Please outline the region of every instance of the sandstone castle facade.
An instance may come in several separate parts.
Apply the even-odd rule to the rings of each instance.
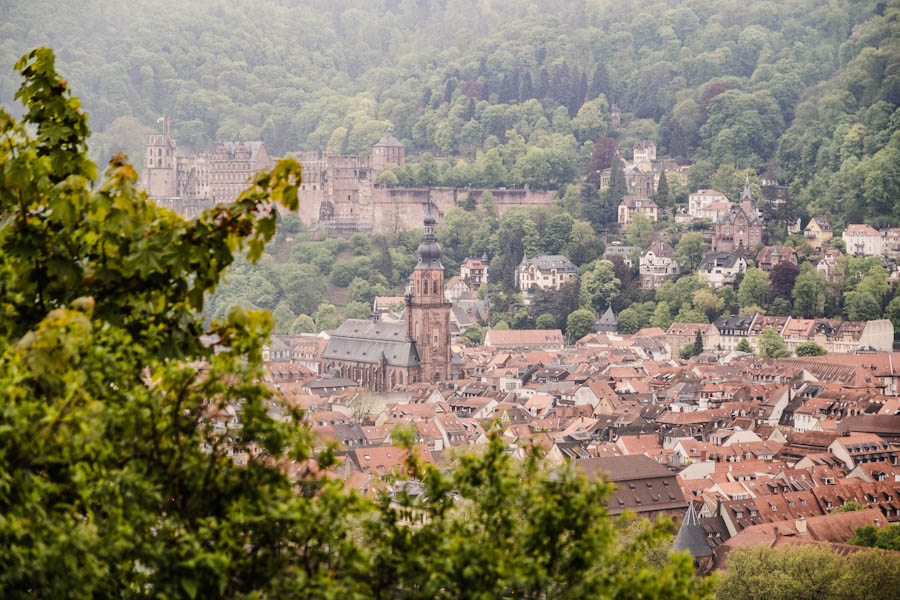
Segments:
[[[168,132],[149,135],[142,175],[142,186],[154,202],[190,219],[215,204],[230,202],[236,199],[247,186],[250,179],[258,171],[271,168],[274,164],[263,142],[259,141],[220,142],[213,153],[188,156],[176,155],[176,142]]]
[[[433,217],[439,222],[448,209],[463,203],[471,193],[477,200],[485,190],[446,188],[396,188],[378,187],[373,183],[380,172],[391,166],[406,166],[405,146],[391,135],[386,135],[374,145],[370,156],[348,156],[319,151],[294,153],[303,168],[303,179],[299,195],[299,216],[305,227],[345,235],[359,232],[392,235],[415,228],[423,222],[427,206],[433,206]],[[216,204],[234,201],[257,171],[270,168],[275,164],[262,141],[219,142],[214,152],[187,156],[177,156],[175,141],[168,132],[149,135],[142,175],[142,186],[156,203],[190,219]],[[525,189],[491,189],[500,214],[515,206],[552,206],[554,192],[538,192]]]

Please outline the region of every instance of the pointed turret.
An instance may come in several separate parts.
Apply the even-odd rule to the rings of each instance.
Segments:
[[[699,517],[694,509],[693,502],[689,502],[688,510],[676,536],[674,544],[674,549],[679,552],[687,550],[693,558],[697,558],[710,556],[714,553],[707,541],[707,535],[700,522]]]
[[[750,187],[749,174],[745,178],[745,185],[741,194],[741,199],[740,197],[741,202],[747,201],[751,202],[755,201]]]
[[[619,324],[618,320],[610,305],[605,312],[595,323],[595,329],[599,332],[610,332],[614,333],[617,332]]]

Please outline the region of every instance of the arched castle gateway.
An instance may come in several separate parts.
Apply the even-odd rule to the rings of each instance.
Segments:
[[[429,202],[424,221],[424,237],[417,250],[417,264],[411,276],[406,298],[405,320],[396,324],[349,318],[332,334],[321,357],[320,373],[336,373],[357,381],[363,386],[373,391],[390,391],[409,383],[446,381],[450,379],[451,354],[450,343],[450,305],[444,298],[444,268],[441,261],[441,250],[435,238],[434,228],[436,221]]]

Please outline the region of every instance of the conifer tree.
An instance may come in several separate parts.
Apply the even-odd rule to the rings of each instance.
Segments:
[[[660,177],[657,188],[655,201],[662,212],[664,210],[669,206],[670,194],[665,171],[661,171]]]

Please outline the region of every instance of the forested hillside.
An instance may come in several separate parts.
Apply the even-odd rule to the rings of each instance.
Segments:
[[[9,66],[27,49],[43,43],[53,47],[92,119],[93,151],[98,159],[124,148],[137,160],[145,135],[163,114],[173,119],[173,133],[183,147],[206,150],[217,140],[262,138],[275,154],[318,148],[363,154],[388,130],[409,145],[409,151],[453,158],[424,183],[559,186],[581,177],[597,138],[612,135],[626,158],[635,139],[654,138],[662,153],[692,163],[691,188],[706,186],[718,169],[770,171],[789,184],[799,213],[828,214],[836,224],[864,220],[879,224],[900,222],[900,113],[900,48],[897,0],[848,2],[805,0],[777,2],[708,1],[624,2],[597,0],[293,0],[245,3],[234,0],[167,1],[116,3],[88,0],[64,12],[51,0],[9,0],[0,7],[0,99],[7,106],[17,83]],[[614,103],[623,110],[624,127],[611,132],[609,110]]]

